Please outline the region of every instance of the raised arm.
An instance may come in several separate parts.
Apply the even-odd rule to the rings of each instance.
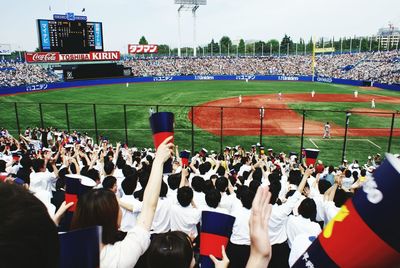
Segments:
[[[156,153],[148,183],[144,193],[142,210],[138,218],[137,224],[146,230],[150,230],[154,216],[158,201],[159,194],[160,190],[163,171],[163,164],[170,158],[173,151],[173,144],[169,142],[172,140],[172,135],[163,141],[159,146]]]

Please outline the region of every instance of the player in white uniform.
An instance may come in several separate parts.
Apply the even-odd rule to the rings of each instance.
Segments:
[[[315,92],[316,91],[312,90],[311,95],[312,98],[314,98],[315,94]]]
[[[243,96],[239,95],[239,104],[243,103],[242,102],[242,97]]]
[[[371,108],[374,109],[375,109],[376,105],[375,107],[375,99],[372,99],[371,102]]]
[[[264,118],[264,114],[265,110],[263,106],[259,109],[260,114],[260,118]]]
[[[328,121],[324,126],[324,133],[323,138],[331,138],[330,131],[331,127]]]
[[[358,98],[358,91],[356,89],[354,92],[354,97],[357,98]]]
[[[127,87],[129,87],[129,83],[127,81],[126,86]]]
[[[245,79],[246,83],[248,83],[248,78]]]
[[[281,100],[282,98],[282,93],[280,91],[278,94],[278,100]]]

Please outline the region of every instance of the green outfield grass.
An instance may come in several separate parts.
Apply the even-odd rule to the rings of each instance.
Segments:
[[[241,95],[275,94],[279,92],[286,93],[308,93],[315,89],[317,94],[329,93],[346,94],[352,94],[355,88],[350,86],[319,83],[283,82],[251,82],[247,83],[239,81],[201,81],[197,82],[167,82],[132,84],[127,88],[124,84],[65,89],[54,91],[0,97],[0,126],[8,128],[12,134],[16,134],[17,130],[14,102],[18,102],[18,114],[21,128],[28,126],[40,126],[40,116],[38,103],[51,103],[42,105],[44,125],[67,129],[65,106],[63,103],[68,103],[68,111],[70,128],[85,131],[94,137],[95,133],[93,109],[92,103],[96,103],[97,125],[100,134],[108,136],[112,141],[125,141],[124,108],[122,104],[126,104],[128,133],[129,144],[141,147],[151,147],[152,143],[148,120],[148,111],[150,106],[161,105],[177,105],[172,107],[159,106],[159,111],[173,111],[176,117],[175,134],[175,142],[182,148],[191,149],[191,123],[188,119],[189,107],[177,107],[181,105],[189,106],[201,104],[208,101]],[[327,110],[348,110],[354,108],[368,108],[370,103],[293,103],[288,106],[294,109],[324,109],[328,112],[307,112],[307,119],[323,122],[329,121],[337,125],[344,126],[345,118],[344,113],[334,113]],[[351,137],[347,145],[346,158],[351,159],[360,159],[377,152],[382,153],[387,150],[388,137]],[[321,151],[320,158],[328,163],[337,164],[341,160],[343,137],[334,137],[330,140],[322,140],[317,137],[304,137],[304,146],[313,148],[317,146]],[[300,151],[301,137],[263,136],[263,142],[267,147],[271,147],[276,151]],[[350,127],[357,128],[390,128],[391,118],[377,117],[372,118],[358,113],[351,116]],[[195,150],[205,147],[209,149],[219,151],[220,147],[220,137],[210,134],[207,131],[194,127],[194,144]],[[246,146],[257,143],[260,138],[252,136],[224,136],[222,140],[223,146],[240,144]],[[360,94],[370,94],[400,97],[400,93],[392,91],[378,90],[373,91],[357,88]],[[392,152],[400,152],[400,137],[394,137],[392,141]],[[378,109],[399,110],[398,105],[383,104],[377,103]],[[395,119],[395,127],[400,129],[400,115]]]

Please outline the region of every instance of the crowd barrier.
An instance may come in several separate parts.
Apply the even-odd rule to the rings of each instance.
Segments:
[[[189,75],[187,76],[168,76],[146,77],[125,77],[119,78],[84,80],[67,82],[45,83],[13,87],[8,87],[0,88],[0,95],[8,95],[31,92],[43,91],[66,88],[76,87],[80,87],[111,84],[128,83],[161,82],[178,81],[198,81],[215,80],[219,81],[240,80],[275,81],[290,81],[311,82],[313,81],[312,76],[295,76],[273,75],[265,76],[267,75]],[[341,79],[337,78],[323,77],[315,77],[314,81],[317,82],[341,84],[356,86],[364,86],[366,81]],[[400,85],[390,85],[377,83],[373,83],[374,86],[384,89],[400,91]]]

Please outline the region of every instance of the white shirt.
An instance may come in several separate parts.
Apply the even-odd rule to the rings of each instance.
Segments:
[[[231,215],[235,217],[235,221],[233,227],[232,234],[230,238],[231,243],[238,245],[250,245],[249,221],[251,212],[252,211],[242,206],[241,207],[237,207],[232,211]]]
[[[136,224],[137,218],[142,208],[142,202],[141,202],[133,197],[133,195],[124,195],[120,200],[125,203],[131,204],[133,206],[133,210],[131,211],[121,208],[122,212],[122,216],[120,230],[126,232],[127,232],[133,229]]]
[[[46,171],[44,172],[32,172],[30,175],[30,189],[32,192],[47,191],[50,195],[52,198],[52,190],[56,191],[55,190],[55,184],[57,180],[56,176],[55,174],[50,172],[46,169]]]
[[[336,207],[333,201],[324,201],[323,204],[325,218],[324,216],[324,226],[326,226],[329,222],[329,221],[335,217],[340,210],[340,208]]]
[[[279,206],[275,203],[272,207],[272,210],[269,222],[269,233],[271,245],[283,243],[287,240],[286,227],[286,222],[289,214],[290,214],[297,202],[301,197],[301,193],[297,190],[293,195],[288,198],[286,202]]]
[[[195,208],[190,205],[186,207],[183,207],[179,204],[175,204],[171,206],[170,219],[171,231],[180,231],[184,232],[188,235],[192,236],[197,237],[198,234],[196,226],[200,221],[201,217],[201,210]]]
[[[205,199],[205,194],[202,192],[197,192],[193,190],[193,200],[198,209],[203,210],[204,207],[207,206]]]
[[[109,268],[123,268],[134,267],[138,260],[141,255],[146,251],[150,244],[150,233],[144,229],[140,226],[136,226],[133,230],[129,231],[125,238],[121,241],[117,242],[112,245],[108,244],[104,246],[100,253],[100,267]]]
[[[307,249],[312,243],[309,236],[305,234],[299,234],[294,240],[292,244],[292,246],[289,257],[289,266],[292,267],[298,259]]]
[[[233,197],[234,198],[236,198],[233,194],[229,195],[228,195],[225,193],[221,193],[221,200],[218,206],[219,207],[224,209],[228,211],[228,213],[231,213],[232,209],[232,205],[234,201]]]
[[[238,173],[238,176],[243,176],[243,172],[248,171],[248,172],[251,171],[251,166],[246,164],[245,164],[241,166]]]
[[[168,198],[159,198],[156,211],[154,217],[151,230],[151,234],[157,233],[156,234],[168,232],[170,229],[170,218],[171,200]]]
[[[288,218],[286,226],[286,230],[288,238],[288,243],[289,247],[291,247],[293,242],[297,235],[301,234],[305,234],[309,236],[318,236],[321,231],[320,225],[308,219],[305,218],[300,215],[298,216],[294,216],[292,215]]]

